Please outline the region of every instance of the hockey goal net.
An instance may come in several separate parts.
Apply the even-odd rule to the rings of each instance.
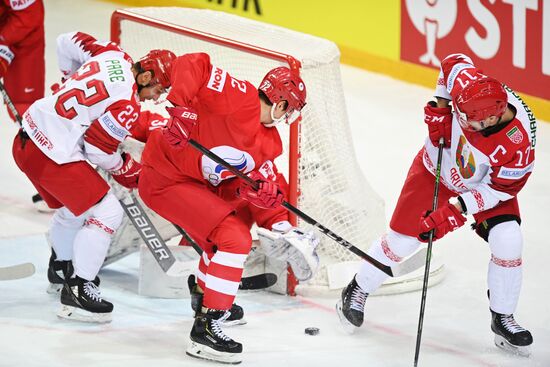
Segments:
[[[207,52],[215,65],[224,69],[237,78],[248,80],[257,86],[268,70],[281,65],[297,64],[307,88],[307,102],[301,121],[292,125],[278,127],[285,144],[285,155],[276,161],[280,170],[285,172],[291,187],[289,202],[361,249],[366,250],[370,244],[385,228],[384,202],[373,190],[363,175],[356,160],[347,115],[340,72],[339,51],[335,44],[324,39],[228,14],[208,10],[168,7],[148,7],[121,10],[114,12],[111,23],[111,38],[133,57],[139,57],[154,48],[167,48],[178,54],[193,52]],[[321,243],[318,249],[322,265],[318,276],[297,288],[303,290],[337,288],[347,283],[355,271],[358,258],[340,245],[320,234]],[[346,283],[329,279],[336,273]],[[298,219],[298,226],[307,226]]]

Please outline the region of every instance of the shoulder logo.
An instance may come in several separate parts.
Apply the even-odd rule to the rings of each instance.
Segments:
[[[213,65],[209,81],[207,88],[221,93],[225,84],[226,76],[227,76],[227,72],[220,68]]]
[[[520,144],[523,140],[523,135],[521,131],[518,127],[513,127],[513,128],[509,130],[506,134],[511,141],[516,144]]]

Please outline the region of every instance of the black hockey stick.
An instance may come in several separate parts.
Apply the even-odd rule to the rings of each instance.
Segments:
[[[10,98],[6,90],[2,81],[0,81],[0,93],[2,94],[4,101],[8,107],[19,124],[21,127],[22,125],[22,118]]]
[[[381,263],[326,227],[321,224],[303,212],[286,201],[283,201],[282,206],[290,212],[296,215],[308,223],[314,226],[327,236],[353,253],[370,263],[377,268],[388,275],[394,277],[400,276],[411,272],[419,268],[424,265],[426,254],[425,249],[420,250],[409,258],[391,267]],[[255,189],[258,189],[258,183],[228,163],[220,157],[191,138],[188,143],[196,149],[217,163],[223,166]]]
[[[239,289],[244,290],[253,290],[264,289],[274,285],[278,279],[276,274],[272,273],[263,273],[248,277],[243,277],[239,285]],[[195,250],[199,255],[202,255],[203,250],[187,232],[183,228],[176,224],[173,224],[174,226],[183,237]]]
[[[432,229],[429,233],[426,257],[425,262],[425,267],[421,300],[417,333],[414,363],[414,367],[417,367],[418,363],[422,333],[423,327],[423,323],[429,276],[432,251],[433,239],[435,229]],[[436,210],[439,192],[439,186],[441,173],[442,155],[445,141],[442,136],[439,141],[437,162],[435,176],[435,183],[432,207],[432,212]]]

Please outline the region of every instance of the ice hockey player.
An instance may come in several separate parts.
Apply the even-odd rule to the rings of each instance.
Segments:
[[[19,114],[22,115],[33,102],[44,97],[45,81],[45,42],[44,19],[44,5],[42,0],[13,1],[3,0],[0,4],[0,76],[3,80],[6,91]],[[31,198],[39,212],[51,212],[38,193]],[[16,118],[8,107],[7,111],[15,123]]]
[[[122,221],[123,209],[107,183],[96,171],[91,164],[108,171],[119,184],[130,189],[137,187],[141,165],[128,154],[117,152],[118,145],[132,132],[132,127],[138,119],[140,111],[138,92],[147,89],[148,98],[156,99],[169,85],[168,73],[175,54],[165,50],[153,50],[136,63],[114,43],[98,41],[89,35],[75,31],[56,38],[59,64],[66,80],[53,95],[39,100],[32,104],[23,116],[22,127],[13,142],[13,156],[18,166],[26,175],[50,207],[56,209],[49,229],[48,238],[56,257],[50,264],[49,277],[62,276],[64,284],[61,294],[62,307],[58,315],[64,318],[95,322],[107,322],[111,320],[112,304],[101,298],[96,277],[105,257],[113,235]]]
[[[171,78],[172,87],[166,99],[177,107],[168,108],[171,117],[165,130],[152,132],[142,154],[143,167],[139,184],[139,193],[144,202],[165,219],[182,227],[197,241],[204,250],[197,273],[198,287],[192,287],[195,293],[196,313],[187,353],[191,356],[228,363],[241,362],[242,345],[225,334],[221,326],[226,319],[233,317],[233,322],[243,317],[242,309],[233,303],[243,271],[243,265],[252,244],[250,229],[254,222],[261,228],[258,232],[262,247],[266,253],[288,261],[298,279],[306,280],[312,276],[319,264],[315,250],[318,240],[316,236],[293,227],[288,221],[288,214],[280,205],[285,196],[286,182],[272,161],[282,153],[281,139],[275,125],[282,122],[290,123],[299,118],[306,99],[306,88],[301,78],[287,67],[279,67],[269,71],[257,89],[249,82],[234,78],[226,71],[211,64],[209,55],[201,53],[179,56],[173,66]],[[191,137],[261,184],[257,191],[243,183],[230,172],[187,144]]]
[[[492,329],[496,345],[519,354],[528,354],[533,340],[530,332],[519,325],[514,318],[522,281],[522,250],[523,244],[517,195],[531,174],[534,165],[536,137],[536,121],[529,107],[514,91],[475,67],[471,59],[463,54],[453,54],[443,59],[435,93],[436,101],[428,102],[424,109],[429,136],[412,164],[390,223],[390,230],[369,248],[369,254],[384,264],[393,265],[414,252],[428,237],[428,233],[433,229],[435,241],[465,224],[467,214],[473,215],[475,232],[489,245],[491,253],[488,269],[488,288]],[[387,276],[365,261],[358,273],[344,290],[337,304],[337,311],[343,324],[351,329],[362,325],[366,298],[381,285]],[[440,138],[444,139],[438,209],[430,213],[425,211],[432,207],[435,169]]]

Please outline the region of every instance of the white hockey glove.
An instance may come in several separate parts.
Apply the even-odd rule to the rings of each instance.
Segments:
[[[315,232],[304,232],[298,228],[294,227],[286,221],[273,224],[272,231],[264,228],[258,228],[257,232],[259,237],[262,251],[269,257],[273,257],[288,262],[292,269],[296,278],[300,281],[306,281],[312,278],[319,266],[319,258],[315,249],[320,242]]]

